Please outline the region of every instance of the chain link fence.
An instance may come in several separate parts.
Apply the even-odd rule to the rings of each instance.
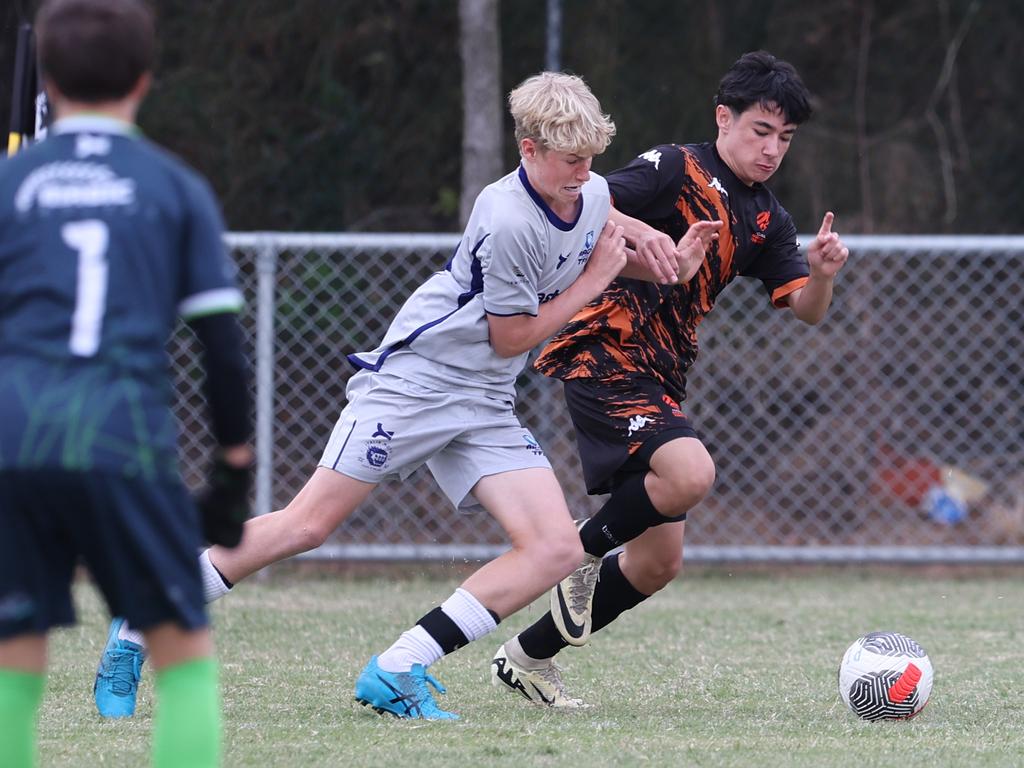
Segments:
[[[1024,237],[846,237],[852,257],[837,281],[833,306],[824,322],[813,328],[770,306],[758,281],[739,279],[725,291],[700,331],[701,347],[684,408],[704,437],[719,470],[710,498],[689,514],[687,560],[906,561],[1024,562]],[[344,385],[352,371],[343,355],[375,346],[402,302],[423,279],[446,262],[458,241],[455,235],[317,235],[256,233],[228,235],[249,303],[244,319],[257,375],[257,513],[281,508],[297,493],[314,468],[344,401]],[[482,559],[505,550],[499,526],[487,515],[454,512],[424,468],[406,482],[385,482],[313,557],[361,559]],[[560,384],[529,371],[520,377],[518,410],[548,454],[576,517],[593,514],[603,499],[586,496]],[[201,484],[210,446],[194,339],[183,328],[170,345],[180,383],[178,404],[186,480]]]

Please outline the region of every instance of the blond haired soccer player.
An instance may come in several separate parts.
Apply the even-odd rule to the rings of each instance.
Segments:
[[[270,563],[315,548],[388,476],[404,477],[425,462],[449,500],[458,507],[482,506],[506,531],[512,548],[471,575],[454,593],[368,663],[356,683],[355,698],[362,703],[403,718],[450,719],[457,716],[438,707],[428,686],[440,687],[425,671],[441,657],[494,630],[498,622],[529,603],[579,566],[583,553],[560,487],[538,442],[520,423],[515,411],[515,382],[531,349],[561,328],[576,312],[600,294],[627,262],[621,228],[608,223],[609,197],[605,180],[590,171],[593,157],[606,149],[615,127],[581,77],[547,71],[528,79],[511,92],[508,101],[521,160],[518,168],[480,192],[459,245],[447,265],[424,283],[406,300],[377,349],[347,356],[358,371],[347,384],[348,400],[312,477],[287,508],[247,522],[243,545],[233,550],[214,547],[200,557],[209,600],[225,594],[230,586]],[[679,247],[704,249],[704,242],[694,235]]]
[[[805,257],[798,248],[795,223],[765,184],[782,163],[799,125],[810,117],[809,93],[792,65],[760,50],[740,57],[720,80],[714,115],[718,130],[715,142],[658,145],[607,176],[614,204],[611,220],[623,226],[627,242],[649,258],[662,253],[674,258],[675,239],[712,219],[722,222],[717,240],[706,253],[676,260],[680,285],[660,285],[634,280],[615,280],[599,301],[585,308],[545,347],[535,366],[541,373],[564,380],[566,400],[576,431],[586,485],[591,494],[611,493],[605,505],[580,527],[579,536],[587,557],[581,567],[552,590],[551,611],[499,648],[492,662],[492,681],[543,705],[569,701],[553,659],[564,647],[587,644],[590,636],[667,585],[681,568],[686,514],[708,494],[715,478],[714,462],[683,409],[687,372],[697,356],[697,327],[723,290],[739,275],[760,280],[771,304],[812,325],[822,320],[831,302],[834,279],[846,262],[849,252],[832,228],[833,213],[826,213]],[[558,697],[536,693],[544,689],[561,691]]]
[[[56,119],[45,140],[0,163],[0,744],[0,765],[21,768],[35,764],[34,726],[43,689],[49,629],[74,622],[70,585],[79,557],[85,563],[113,613],[130,618],[144,633],[157,670],[152,763],[160,768],[217,766],[220,761],[220,711],[216,671],[196,553],[203,539],[199,517],[178,472],[166,343],[180,314],[202,339],[214,434],[222,448],[209,493],[200,508],[207,541],[236,543],[248,513],[250,415],[248,373],[236,316],[243,302],[224,246],[221,214],[206,182],[138,134],[133,118],[149,86],[156,39],[152,11],[140,0],[46,0],[35,17],[41,73]]]

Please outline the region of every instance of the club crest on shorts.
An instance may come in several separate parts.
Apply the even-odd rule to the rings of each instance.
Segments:
[[[359,458],[359,462],[374,469],[386,469],[390,458],[390,448],[389,443],[396,432],[384,429],[382,423],[378,422],[375,430],[370,439],[364,442],[364,454]]]
[[[525,433],[523,437],[526,444],[526,449],[530,451],[537,456],[543,456],[544,452],[539,444],[530,433]]]

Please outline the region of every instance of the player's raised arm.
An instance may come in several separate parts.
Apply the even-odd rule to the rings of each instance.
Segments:
[[[801,320],[810,324],[816,324],[824,317],[831,302],[835,275],[842,269],[848,259],[849,251],[836,232],[832,231],[834,213],[829,211],[824,216],[818,232],[808,249],[808,264],[810,271],[810,278],[804,286],[790,294],[789,303],[794,314]]]

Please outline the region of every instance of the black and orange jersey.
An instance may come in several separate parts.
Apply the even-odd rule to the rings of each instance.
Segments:
[[[695,220],[723,220],[718,240],[712,244],[698,273],[687,284],[665,285],[625,278],[616,279],[600,297],[577,313],[567,326],[548,343],[534,365],[542,373],[559,379],[592,378],[615,380],[638,374],[653,377],[678,401],[685,397],[685,375],[698,353],[697,327],[712,308],[719,293],[738,275],[760,278],[775,306],[787,306],[786,295],[806,284],[809,272],[805,257],[799,252],[793,219],[766,187],[758,183],[748,187],[733,174],[712,143],[681,145],[658,145],[607,177],[615,208],[664,232],[677,242]]]

